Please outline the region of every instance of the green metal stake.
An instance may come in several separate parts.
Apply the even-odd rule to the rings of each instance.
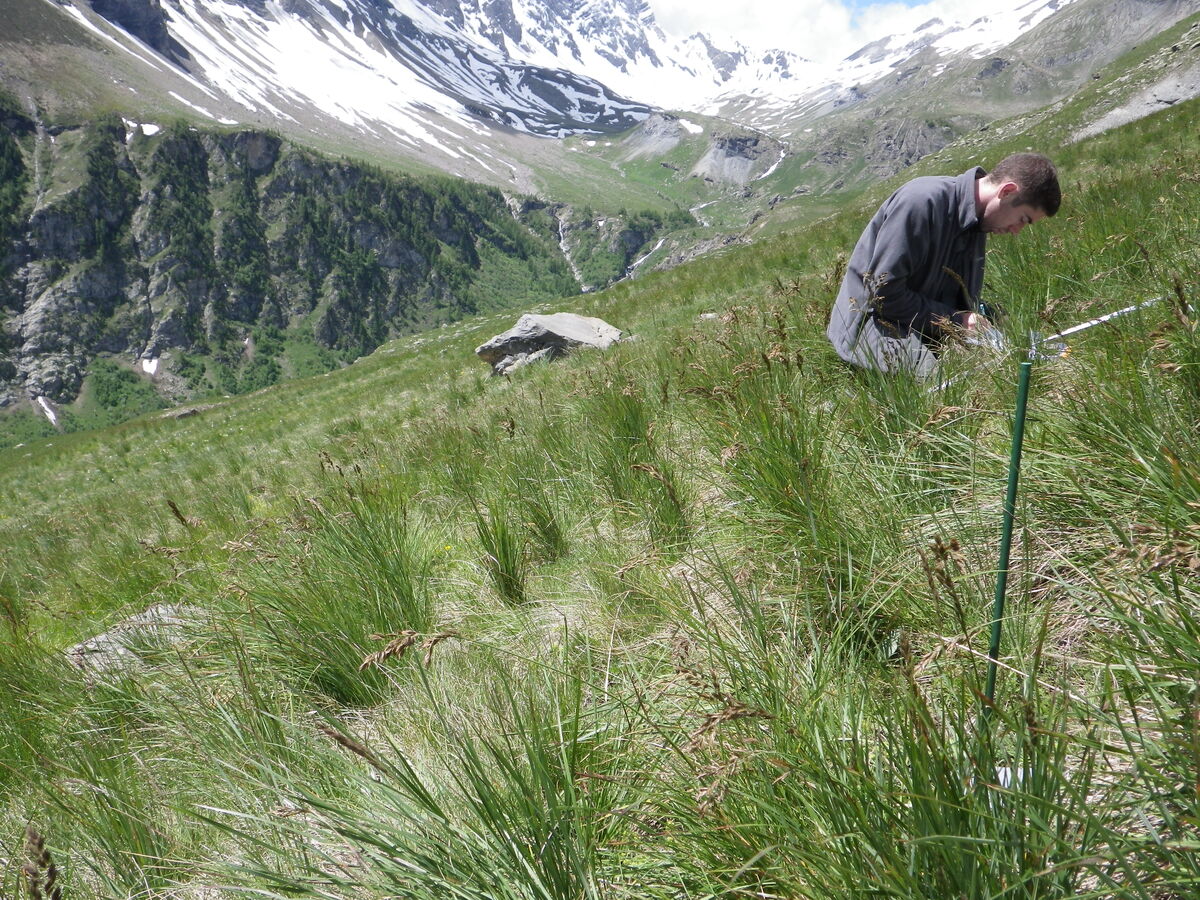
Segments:
[[[1013,526],[1023,439],[1025,415],[1032,362],[1021,362],[1014,420],[1006,499],[1004,504],[1002,533],[992,621],[988,668],[985,692],[987,700],[982,712],[985,721],[990,714],[993,704],[1001,637]]]

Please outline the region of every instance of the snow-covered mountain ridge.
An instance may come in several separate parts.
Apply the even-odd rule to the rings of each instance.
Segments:
[[[1200,7],[1196,0],[986,0],[958,18],[932,19],[905,35],[884,35],[836,64],[821,64],[781,50],[726,48],[702,33],[681,38],[664,33],[646,0],[0,0],[64,13],[140,77],[111,73],[110,93],[129,90],[145,105],[151,89],[169,103],[220,124],[280,130],[328,149],[348,149],[414,161],[429,168],[546,196],[545,166],[561,171],[562,149],[548,150],[546,139],[624,134],[660,109],[707,119],[715,141],[720,120],[785,142],[787,153],[834,163],[866,154],[866,173],[884,176],[996,116],[1010,115],[1062,96],[1126,47]],[[833,189],[840,177],[817,178],[817,190]],[[692,168],[669,163],[683,173],[703,176]],[[25,94],[36,97],[42,89],[33,82]]]
[[[652,108],[714,112],[732,96],[747,95],[784,103],[881,78],[917,54],[980,55],[1008,43],[1074,0],[1029,0],[987,16],[954,21],[931,20],[911,35],[882,37],[835,66],[821,65],[777,49],[753,52],[744,47],[721,48],[702,33],[679,39],[664,34],[645,0],[189,0],[185,0],[137,0],[62,0],[63,9],[95,28],[94,12],[121,26],[138,21],[144,41],[153,33],[165,63],[179,65],[201,84],[253,114],[296,118],[291,108],[301,101],[364,128],[391,132],[402,140],[428,141],[428,123],[421,111],[434,110],[465,126],[477,121],[546,136],[621,130],[645,118]],[[168,53],[161,35],[173,42]]]

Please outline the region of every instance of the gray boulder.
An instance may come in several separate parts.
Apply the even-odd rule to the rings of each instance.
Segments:
[[[145,657],[177,648],[182,644],[188,626],[194,626],[201,618],[202,612],[199,608],[181,604],[158,604],[115,625],[106,631],[67,649],[66,657],[79,668],[90,674],[127,674],[145,665]]]
[[[538,360],[555,358],[580,347],[605,349],[623,338],[623,332],[601,319],[569,313],[557,313],[548,315],[528,314],[522,315],[514,327],[479,346],[475,351],[480,358],[492,366],[494,375],[501,375]]]

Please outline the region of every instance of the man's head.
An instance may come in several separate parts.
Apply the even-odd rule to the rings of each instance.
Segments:
[[[977,182],[978,208],[981,230],[990,233],[1018,233],[1027,225],[1056,214],[1061,203],[1061,192],[1055,167],[1047,157],[1031,153],[1017,153],[1004,158],[984,178]]]

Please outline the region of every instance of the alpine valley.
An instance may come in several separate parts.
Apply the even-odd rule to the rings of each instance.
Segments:
[[[769,48],[721,47],[708,35],[667,35],[644,0],[0,0],[0,407],[45,429],[87,427],[180,400],[254,389],[347,363],[394,336],[486,311],[532,307],[813,221],[917,161],[987,131],[990,137],[1071,103],[1080,136],[1197,94],[1200,0],[1017,0],[993,15],[931,20],[911,34],[880,38],[832,67]]]

